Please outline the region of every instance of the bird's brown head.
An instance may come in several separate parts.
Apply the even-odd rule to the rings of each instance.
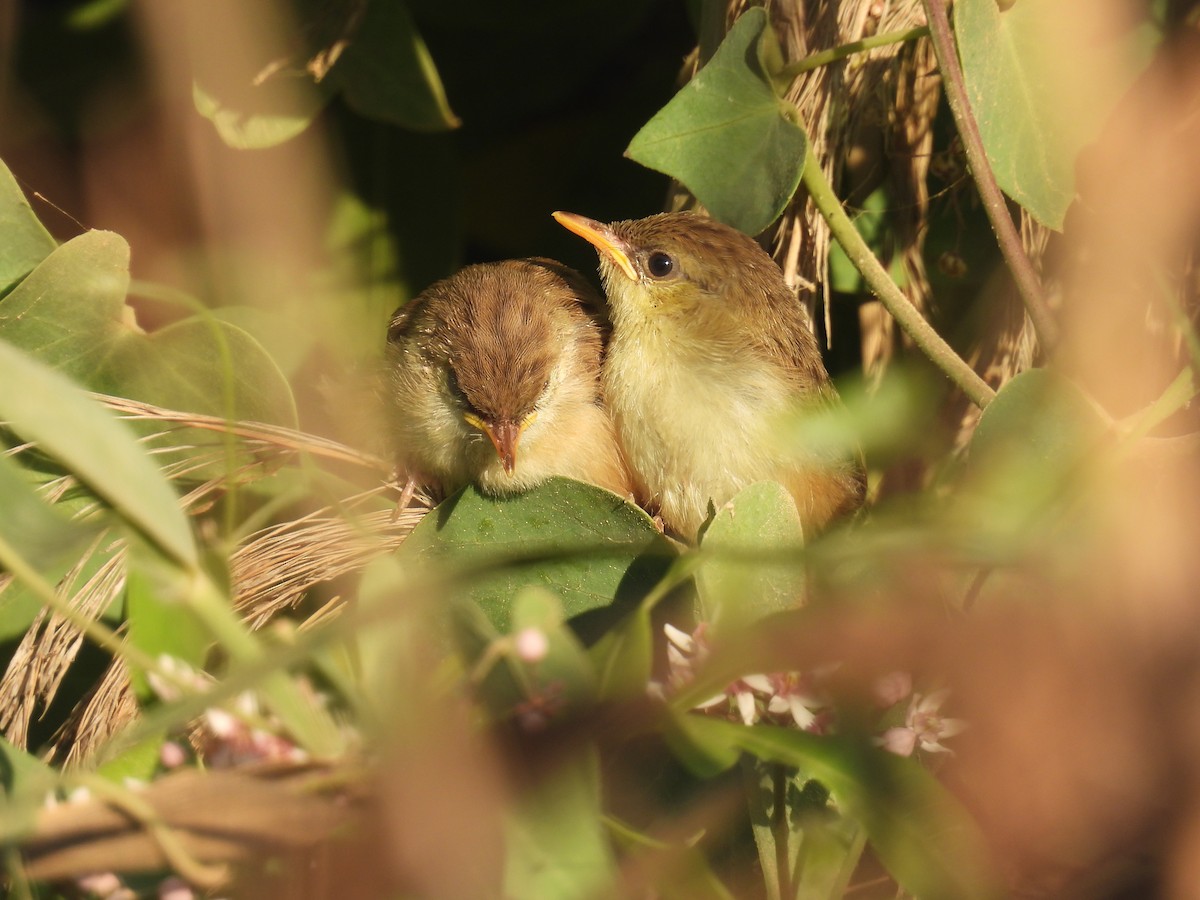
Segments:
[[[430,364],[437,370],[446,406],[455,410],[463,422],[487,436],[510,476],[516,467],[518,445],[527,428],[536,421],[542,405],[554,391],[556,379],[563,377],[560,365],[564,347],[582,315],[580,304],[556,263],[538,260],[512,260],[504,263],[470,266],[427,289],[418,344]],[[584,352],[591,352],[598,360],[600,336],[583,329]],[[411,331],[415,326],[398,316],[391,330]],[[400,336],[389,332],[392,341]]]
[[[791,298],[791,293],[777,265],[753,239],[726,225],[692,213],[664,213],[641,219],[604,224],[573,213],[557,212],[553,215],[560,224],[593,244],[599,252],[601,276],[616,318],[627,313],[692,320],[695,314],[712,312],[714,306],[733,316],[744,310],[750,313],[766,299],[773,301]]]

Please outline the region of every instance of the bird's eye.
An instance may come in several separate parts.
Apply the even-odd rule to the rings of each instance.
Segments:
[[[646,267],[649,274],[655,278],[663,278],[669,275],[674,271],[675,263],[672,257],[667,253],[660,251],[655,251],[648,256]]]

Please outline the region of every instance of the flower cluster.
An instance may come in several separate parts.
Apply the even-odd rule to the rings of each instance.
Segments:
[[[819,681],[830,670],[826,669],[810,673],[796,672],[746,675],[729,684],[723,691],[698,704],[696,708],[710,712],[725,712],[748,725],[760,722],[787,724],[815,733],[825,733],[832,726],[832,710],[829,700],[819,688]],[[691,635],[669,624],[665,625],[669,670],[666,685],[652,685],[651,691],[660,696],[675,692],[692,681],[697,667],[702,664],[709,654],[706,625],[702,623]]]
[[[838,668],[836,664],[807,672],[764,673],[744,675],[726,686],[723,691],[697,704],[695,709],[712,714],[723,714],[746,725],[765,723],[791,726],[816,734],[832,734],[836,724],[834,705],[821,683]],[[891,710],[908,701],[902,724],[886,728],[875,742],[896,755],[910,756],[917,750],[936,753],[951,752],[942,741],[961,732],[967,726],[963,720],[944,717],[940,711],[950,692],[942,690],[927,694],[913,693],[912,677],[906,672],[894,672],[878,680],[874,686],[874,696],[881,709]],[[710,655],[706,624],[702,623],[690,634],[668,624],[664,626],[667,642],[668,672],[665,684],[651,683],[650,693],[660,698],[677,693],[694,681],[697,671]]]
[[[245,692],[234,699],[229,708],[211,707],[205,710],[190,735],[190,740],[198,756],[211,768],[227,768],[254,762],[302,762],[306,757],[305,752],[283,734],[281,728],[261,711],[256,694]],[[164,679],[154,672],[148,673],[148,682],[160,699],[168,702],[178,699],[184,691],[200,693],[212,686],[210,677],[195,670],[173,657],[163,656],[159,658],[159,667],[170,679]],[[167,741],[160,750],[160,760],[165,768],[174,768],[187,762],[188,753],[180,743]]]

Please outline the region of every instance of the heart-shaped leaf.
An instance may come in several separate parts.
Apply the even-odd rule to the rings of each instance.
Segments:
[[[1002,189],[1046,226],[1060,230],[1066,211],[1075,197],[1074,168],[1079,151],[1095,138],[1109,113],[1147,63],[1160,35],[1149,24],[1117,33],[1101,33],[1104,16],[1089,17],[1086,5],[1072,0],[1023,0],[1002,11],[995,0],[958,0],[954,5],[954,24],[968,95],[990,164]]]
[[[189,318],[147,335],[137,324],[132,308],[124,304],[129,282],[129,246],[119,234],[92,230],[57,248],[15,289],[0,302],[0,338],[22,348],[91,389],[179,410],[294,426],[295,409],[289,386],[272,359],[253,338],[237,327],[213,319]]]
[[[764,10],[755,6],[739,17],[711,60],[632,140],[625,154],[645,166],[681,181],[715,217],[751,235],[758,234],[781,214],[799,184],[809,143],[804,130],[792,119],[792,108],[777,96],[760,64],[760,41],[774,39]]]

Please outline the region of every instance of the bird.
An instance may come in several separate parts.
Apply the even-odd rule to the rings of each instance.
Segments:
[[[607,224],[560,210],[553,218],[596,247],[612,330],[601,377],[605,394],[638,495],[671,531],[692,542],[712,515],[752,482],[771,480],[781,483],[795,500],[806,539],[836,518],[862,506],[866,473],[857,450],[843,456],[781,448],[775,428],[781,418],[798,411],[825,409],[841,404],[824,366],[808,314],[775,262],[751,237],[710,218],[690,212],[665,213]]]
[[[531,258],[470,265],[430,286],[394,312],[387,333],[382,384],[390,442],[404,486],[400,507],[406,506],[417,484],[445,497],[469,483],[491,496],[507,496],[527,491],[557,475],[589,482],[626,497],[632,487],[611,419],[602,402],[600,375],[605,326],[602,299],[579,273],[550,259]]]

